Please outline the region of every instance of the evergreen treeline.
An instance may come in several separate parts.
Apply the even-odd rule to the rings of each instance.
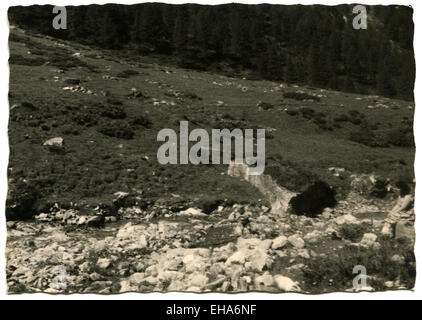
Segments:
[[[413,99],[415,64],[413,52],[413,9],[401,6],[368,6],[368,30],[354,30],[352,24],[354,16],[351,5],[331,7],[325,6],[306,6],[250,5],[232,4],[216,6],[190,5],[173,5],[150,3],[130,6],[118,5],[67,7],[68,17],[68,29],[56,31],[52,26],[52,6],[12,7],[9,11],[9,19],[22,27],[46,34],[108,49],[123,49],[136,54],[162,54],[176,57],[180,66],[196,69],[239,72],[243,70],[251,70],[259,77],[293,83],[300,83],[352,92],[377,93],[385,96]]]

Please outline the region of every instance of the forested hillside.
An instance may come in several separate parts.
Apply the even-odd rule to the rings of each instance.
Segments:
[[[354,16],[350,5],[332,7],[320,6],[294,6],[258,5],[252,6],[233,4],[217,6],[189,5],[170,5],[153,3],[129,6],[116,5],[67,7],[68,19],[68,30],[54,30],[52,26],[53,15],[51,6],[35,6],[28,10],[23,7],[14,7],[9,10],[10,21],[30,30],[103,48],[124,50],[126,54],[169,56],[171,61],[185,68],[218,71],[226,74],[312,85],[351,92],[375,93],[390,97],[413,99],[413,87],[415,75],[415,65],[413,53],[413,9],[408,7],[388,6],[368,6],[368,30],[354,30],[352,23]]]

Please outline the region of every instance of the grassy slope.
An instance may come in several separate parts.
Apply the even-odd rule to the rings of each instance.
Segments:
[[[10,64],[10,106],[19,105],[10,111],[11,120],[9,126],[11,153],[10,157],[11,179],[25,178],[42,184],[48,199],[76,201],[82,198],[107,198],[116,191],[126,191],[131,188],[142,189],[146,198],[169,198],[176,193],[184,198],[230,198],[237,201],[253,201],[261,196],[247,184],[225,175],[226,166],[160,166],[155,159],[159,143],[155,142],[157,133],[164,128],[178,128],[178,122],[186,117],[207,129],[224,126],[231,121],[242,128],[274,128],[273,138],[266,141],[266,153],[269,165],[274,164],[272,159],[297,166],[328,180],[334,185],[343,183],[334,180],[327,170],[330,166],[343,167],[353,172],[374,172],[393,178],[406,174],[412,174],[414,150],[410,148],[371,148],[348,140],[349,133],[358,127],[349,123],[330,131],[322,130],[311,121],[299,116],[290,116],[284,111],[308,107],[332,117],[356,110],[366,115],[367,120],[385,129],[398,126],[404,117],[413,118],[413,104],[409,102],[306,88],[280,87],[279,83],[231,78],[214,74],[163,66],[153,58],[133,57],[130,63],[111,53],[105,53],[73,43],[66,43],[61,49],[66,50],[69,57],[76,52],[82,52],[81,60],[96,68],[97,73],[85,67],[68,69],[64,74],[55,72],[59,68],[50,64],[31,66]],[[127,118],[116,122],[126,122],[138,115],[147,115],[153,123],[151,128],[133,127],[135,134],[133,139],[127,140],[105,136],[97,131],[99,126],[108,125],[112,120],[92,112],[97,124],[90,127],[78,125],[71,118],[90,109],[97,103],[102,103],[104,108],[109,107],[102,92],[108,92],[110,97],[123,101]],[[54,56],[57,45],[54,39],[29,34],[24,38],[21,30],[11,30],[20,40],[10,42],[10,52],[28,58],[37,57],[32,51],[49,61]],[[283,93],[300,90],[313,94],[322,94],[321,102],[297,101],[283,98]],[[43,141],[56,136],[64,137],[66,154],[55,154],[42,147]],[[82,86],[96,93],[96,95],[61,90],[67,85],[62,80],[74,77],[83,81]],[[120,72],[128,69],[137,70],[139,74],[126,79],[104,80],[103,75],[115,76]],[[127,100],[131,88],[137,88],[151,98]],[[167,96],[172,90],[194,93],[203,99],[192,99],[186,95],[178,98]],[[256,105],[260,101],[271,103],[276,108],[261,112]],[[397,107],[385,109],[367,109],[368,105],[374,105],[375,101]],[[39,109],[34,111],[21,106],[21,102],[30,102]],[[174,105],[161,104],[155,105],[154,101],[174,102]],[[141,160],[147,155],[150,160]],[[99,59],[95,55],[105,55]]]

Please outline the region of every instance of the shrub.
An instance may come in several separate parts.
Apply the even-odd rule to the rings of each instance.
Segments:
[[[103,106],[101,113],[102,116],[107,117],[113,119],[123,119],[126,117],[126,113],[122,107],[121,106],[111,105],[106,105],[108,106]]]
[[[195,93],[194,92],[186,91],[182,93],[184,97],[194,100],[196,99],[198,100],[202,100],[202,98]]]
[[[32,111],[34,111],[38,109],[38,108],[31,103],[29,102],[22,102],[21,106],[22,104],[22,108],[23,107]]]
[[[290,201],[290,205],[293,213],[299,215],[304,215],[310,217],[315,217],[320,214],[321,214],[324,209],[328,207],[333,207],[336,205],[335,192],[330,187],[327,183],[321,181],[317,181],[306,190],[302,193],[294,197]]]
[[[117,74],[116,77],[123,78],[128,78],[132,76],[135,76],[139,74],[139,72],[135,70],[129,69],[130,70],[125,70]]]
[[[364,235],[368,230],[367,226],[362,224],[344,224],[340,230],[340,236],[344,239],[349,240],[355,243],[361,241]]]
[[[312,100],[318,102],[320,101],[320,98],[305,93],[295,92],[287,92],[282,96],[286,99],[292,99],[300,101],[308,100]]]
[[[107,99],[107,103],[112,105],[121,106],[123,105],[123,102],[121,100],[114,98],[111,97]]]
[[[308,171],[289,161],[282,162],[284,163],[276,165],[267,166],[264,173],[269,175],[281,186],[285,187],[290,190],[297,192],[303,191],[303,186],[309,185],[317,180],[317,178],[312,172]]]
[[[35,205],[39,197],[39,194],[37,190],[34,186],[31,186],[27,183],[21,181],[19,182],[9,183],[9,190],[6,202],[6,218],[8,221],[19,220],[23,220],[30,219],[36,214]]]
[[[401,147],[414,147],[414,143],[413,128],[411,127],[403,127],[401,128],[393,129],[387,133],[387,142],[392,145],[394,146]]]
[[[409,243],[402,243],[395,240],[389,241],[381,242],[381,248],[366,248],[355,246],[348,246],[336,251],[331,252],[323,258],[319,257],[312,258],[303,269],[304,281],[304,289],[312,293],[342,291],[353,288],[353,280],[356,276],[353,272],[354,267],[358,265],[365,266],[368,275],[372,275],[370,279],[368,277],[368,285],[372,287],[377,291],[388,290],[384,282],[400,280],[401,285],[409,289],[414,288],[416,276],[416,267],[413,246]],[[390,258],[397,254],[404,257],[406,263],[394,262]]]
[[[33,58],[27,58],[20,55],[12,54],[9,59],[9,64],[21,65],[26,66],[40,66],[47,62],[44,58],[39,57]]]
[[[122,139],[131,139],[133,138],[135,134],[131,127],[130,127],[128,123],[124,122],[117,121],[113,121],[110,123],[106,123],[100,126],[98,129],[99,132],[105,135]]]
[[[299,111],[295,110],[287,110],[286,113],[291,116],[295,116],[299,115]]]
[[[69,78],[71,79],[66,79],[65,82],[65,84],[72,85],[80,85],[82,81],[79,79]]]
[[[363,125],[357,130],[350,133],[349,138],[351,141],[355,142],[369,146],[373,146],[373,145],[375,138],[375,134],[372,129],[368,126],[367,125]]]
[[[222,202],[221,200],[215,199],[204,199],[196,202],[196,206],[204,212],[204,213],[209,214],[210,214],[218,208],[218,207]]]
[[[9,41],[13,42],[24,43],[29,41],[29,39],[28,37],[24,37],[19,35],[15,33],[10,33],[9,36]]]
[[[137,115],[139,116],[136,116],[130,120],[130,124],[138,126],[142,126],[146,128],[150,128],[152,126],[152,122],[147,116],[141,115]]]
[[[350,122],[350,118],[349,116],[345,114],[341,114],[341,115],[335,117],[334,120],[336,122]]]
[[[267,111],[268,110],[274,109],[274,106],[272,104],[265,102],[259,102],[257,105],[257,107]]]
[[[59,68],[66,71],[71,69],[74,68],[80,67],[84,67],[93,72],[96,72],[97,67],[93,65],[90,65],[80,59],[71,56],[70,53],[66,52],[55,52],[54,55],[49,55],[50,64]]]
[[[300,110],[300,111],[302,115],[304,118],[309,120],[314,118],[316,113],[315,112],[313,109],[309,108],[303,108],[301,109]]]
[[[93,126],[97,124],[97,120],[89,113],[83,112],[79,112],[73,117],[73,121],[77,123],[79,125],[81,125],[89,127]]]

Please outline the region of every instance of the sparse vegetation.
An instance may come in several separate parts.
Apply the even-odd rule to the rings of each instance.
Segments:
[[[138,71],[131,69],[127,69],[129,70],[124,70],[116,75],[119,78],[127,78],[138,75],[139,73]]]
[[[319,102],[320,100],[320,98],[306,93],[296,92],[287,92],[283,94],[283,97],[286,99],[292,99],[296,100],[301,101],[309,100]]]
[[[413,288],[415,284],[416,273],[415,264],[415,257],[413,251],[413,247],[408,243],[401,243],[393,240],[391,241],[383,241],[380,248],[365,248],[353,246],[348,246],[326,255],[325,259],[319,258],[314,258],[309,261],[304,269],[304,278],[306,289],[313,293],[342,291],[353,288],[353,280],[356,275],[353,272],[354,267],[360,265],[366,267],[369,278],[366,283],[377,291],[384,291],[390,289],[384,284],[388,281],[399,281],[405,288]],[[403,263],[390,260],[396,254],[404,257]]]
[[[27,58],[23,56],[14,54],[11,54],[9,59],[9,63],[11,64],[27,66],[40,66],[46,63],[47,62],[45,59],[38,57],[31,58]]]
[[[131,126],[126,122],[118,121],[114,121],[107,123],[102,124],[98,129],[99,132],[105,135],[112,137],[123,139],[131,139],[134,137],[135,133],[131,128]]]

